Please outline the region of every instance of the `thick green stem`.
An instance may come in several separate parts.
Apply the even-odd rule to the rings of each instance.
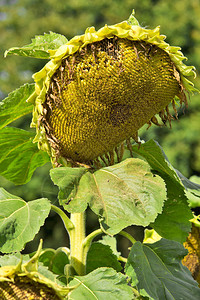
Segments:
[[[81,213],[71,213],[71,219],[69,219],[65,213],[59,208],[53,205],[51,205],[52,210],[59,214],[62,219],[65,226],[69,234],[70,240],[70,263],[73,268],[78,275],[85,275],[85,271],[87,254],[91,244],[92,240],[98,235],[103,233],[102,229],[96,230],[90,234],[85,238],[85,212]],[[136,241],[130,234],[122,230],[119,234],[127,238],[134,244]],[[120,257],[119,260],[126,262],[124,258]]]
[[[62,211],[59,211],[59,208],[53,206],[52,209],[58,213],[61,217],[69,234],[70,240],[70,264],[78,275],[84,275],[85,273],[85,261],[83,251],[83,242],[85,238],[85,212],[81,213],[72,213],[70,219],[68,218],[64,212],[62,216]],[[67,162],[64,158],[62,158],[62,162],[63,166],[69,167],[71,163]]]
[[[67,215],[59,208],[53,205],[51,205],[51,209],[57,213],[58,213],[62,220],[69,235],[70,239],[70,259],[71,265],[74,269],[78,275],[84,275],[85,273],[85,260],[83,250],[83,242],[85,238],[85,213],[77,213],[71,214],[71,219],[69,219]]]
[[[70,259],[71,265],[75,270],[78,275],[84,275],[85,273],[85,264],[82,245],[85,238],[85,213],[72,213],[71,216],[71,220],[74,226],[75,227],[71,230],[70,231]]]

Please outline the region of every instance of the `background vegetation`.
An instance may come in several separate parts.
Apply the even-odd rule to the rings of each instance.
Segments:
[[[63,34],[69,39],[76,35],[83,34],[87,27],[94,26],[98,29],[105,24],[111,25],[127,19],[134,7],[136,16],[142,26],[152,28],[161,25],[161,33],[167,35],[167,42],[173,45],[181,47],[183,52],[188,58],[188,64],[197,66],[197,76],[200,71],[200,7],[199,0],[128,0],[61,0],[57,1],[51,0],[1,0],[0,21],[0,30],[1,34],[0,45],[0,98],[2,99],[10,92],[26,82],[32,82],[32,74],[40,70],[46,61],[9,56],[4,60],[3,55],[5,50],[15,46],[22,46],[29,43],[34,36],[51,31]],[[193,175],[200,176],[200,141],[199,137],[200,129],[200,109],[198,104],[200,99],[200,95],[194,95],[189,102],[189,106],[185,113],[182,107],[179,113],[179,121],[174,121],[172,125],[173,129],[152,127],[146,132],[146,126],[141,130],[140,137],[146,140],[154,138],[161,144],[172,165],[188,177]],[[57,201],[56,197],[57,189],[47,176],[49,166],[47,165],[38,169],[29,183],[23,186],[15,186],[0,176],[0,185],[10,192],[20,196],[26,200],[32,200],[41,197],[47,197],[55,203]],[[45,246],[53,247],[51,239],[54,239],[55,247],[62,246],[66,243],[60,220],[49,217],[42,233],[45,237]],[[26,117],[15,122],[15,126],[28,129],[31,119]],[[90,230],[90,226],[95,226],[95,218],[91,214],[88,230]],[[200,89],[200,80],[196,79],[196,85]]]

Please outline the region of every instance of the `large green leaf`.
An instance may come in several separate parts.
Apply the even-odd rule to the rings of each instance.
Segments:
[[[27,242],[31,241],[38,232],[41,226],[42,226],[50,211],[51,205],[48,199],[44,198],[31,201],[27,203],[22,199],[9,193],[2,188],[0,188],[0,252],[7,253],[22,250]]]
[[[189,179],[184,176],[181,172],[176,169],[175,170],[185,188],[186,189],[200,191],[200,182],[199,177],[195,176],[195,175],[193,176]],[[193,182],[196,181],[198,182]]]
[[[118,273],[114,270],[110,268],[99,268],[85,276],[77,276],[70,282],[69,286],[74,286],[80,284],[77,288],[70,293],[70,300],[78,300],[76,299],[84,300],[101,300],[110,299],[108,300],[125,299],[129,300],[133,299],[133,293],[131,287],[127,285],[126,278],[122,273]]]
[[[162,214],[157,217],[155,221],[151,226],[163,237],[175,240],[181,243],[185,242],[186,239],[191,228],[191,224],[190,220],[194,217],[189,207],[187,202],[187,198],[185,195],[184,189],[181,190],[178,184],[172,180],[166,178],[165,180],[167,187],[167,196],[169,200],[165,201]]]
[[[33,105],[25,101],[34,93],[35,89],[34,84],[25,84],[19,88],[9,94],[7,98],[6,98],[1,102],[0,103],[0,129],[17,119],[33,111]]]
[[[36,168],[43,165],[49,161],[49,157],[46,152],[42,151],[38,149],[37,144],[33,143],[34,134],[30,132],[21,129],[9,127],[6,127],[0,130],[0,154],[1,152],[0,161],[0,174],[9,180],[17,184],[23,184],[27,182],[31,179],[32,175]]]
[[[132,148],[133,152],[134,152],[144,157],[152,168],[152,169],[157,171],[161,174],[166,175],[177,181],[181,184],[181,182],[175,170],[169,162],[163,150],[159,144],[155,141],[153,140],[149,140],[149,141],[142,144],[141,144],[139,148],[138,145],[133,146]]]
[[[88,204],[95,213],[101,217],[101,223],[108,232],[112,234],[116,234],[124,228],[133,224],[145,226],[154,221],[158,213],[162,211],[163,202],[166,198],[166,193],[164,181],[158,176],[152,173],[148,164],[142,160],[131,158],[113,166],[103,168],[93,173],[88,172],[82,175],[80,179],[79,184],[73,191],[73,197],[68,198],[68,193],[61,195],[60,202],[70,213],[82,212],[86,209]],[[65,177],[64,173],[60,180],[64,183],[64,179],[70,181],[69,169],[67,172]],[[60,171],[55,169],[50,173],[55,175]],[[56,184],[61,185],[58,181],[54,181]]]
[[[188,269],[182,265],[181,260],[187,254],[187,250],[178,242],[162,239],[154,244],[142,244],[138,241],[133,245],[125,268],[126,274],[132,278],[132,284],[137,287],[142,296],[147,296],[154,300],[176,300],[185,299],[189,300],[200,299],[200,290],[196,281],[192,277]]]
[[[48,59],[50,55],[49,54],[48,50],[54,50],[58,48],[62,45],[66,43],[67,43],[67,38],[63,35],[52,32],[48,33],[50,34],[46,34],[37,36],[33,39],[31,44],[21,47],[15,47],[11,48],[5,52],[5,56],[13,54],[14,55],[37,58],[44,59]]]
[[[86,272],[89,273],[94,270],[100,267],[110,267],[114,269],[119,272],[122,268],[120,263],[118,262],[117,257],[112,251],[110,247],[110,246],[97,242],[93,242],[88,252],[87,257],[86,268]]]
[[[173,239],[180,242],[184,242],[191,228],[191,224],[189,220],[193,218],[192,213],[190,209],[188,204],[188,200],[185,194],[185,189],[180,179],[175,170],[168,161],[166,156],[164,152],[158,143],[152,140],[151,140],[141,145],[139,149],[138,146],[133,146],[133,151],[145,158],[153,170],[157,171],[159,175],[163,178],[166,184],[167,188],[167,201],[165,201],[163,209],[162,214],[159,214],[152,226],[162,237],[169,239]]]

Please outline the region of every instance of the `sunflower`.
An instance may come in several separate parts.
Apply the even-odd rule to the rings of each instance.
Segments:
[[[0,267],[0,300],[13,300],[17,299],[24,300],[39,300],[43,299],[50,300],[59,300],[66,299],[68,293],[76,287],[68,287],[58,284],[57,282],[47,278],[48,270],[45,270],[45,276],[41,274],[41,270],[39,269],[39,265],[38,260],[42,250],[42,241],[41,239],[38,249],[32,258],[25,262],[23,262],[23,258],[21,255],[21,259],[17,265],[7,265]]]
[[[99,165],[100,161],[108,165],[114,163],[114,156],[120,162],[123,156],[123,146],[125,140],[131,152],[132,139],[139,143],[138,130],[146,123],[159,125],[157,113],[164,124],[174,119],[169,110],[169,106],[171,102],[177,119],[176,102],[188,104],[186,94],[196,90],[188,79],[189,76],[195,75],[194,67],[183,64],[185,58],[178,47],[173,47],[165,42],[165,36],[161,35],[158,26],[154,30],[142,28],[135,18],[133,23],[129,20],[112,26],[105,26],[97,31],[92,27],[87,29],[83,35],[76,36],[56,50],[49,50],[51,60],[46,64],[42,70],[33,75],[35,82],[35,94],[28,100],[34,103],[32,126],[36,127],[37,133],[35,140],[40,148],[48,152],[54,162],[58,162],[60,157],[73,164]]]
[[[192,225],[192,229],[187,238],[186,242],[184,243],[184,247],[188,250],[188,254],[186,255],[182,261],[183,265],[184,265],[189,269],[192,274],[193,277],[199,284],[200,287],[200,242],[199,238],[200,234],[200,230],[199,223],[197,228],[193,222]]]
[[[62,299],[56,295],[55,291],[44,284],[39,283],[25,276],[17,276],[16,274],[14,281],[8,281],[6,280],[2,282],[0,282],[0,295],[2,300],[12,300],[16,299],[25,300],[38,300],[42,299],[51,300],[57,300]]]

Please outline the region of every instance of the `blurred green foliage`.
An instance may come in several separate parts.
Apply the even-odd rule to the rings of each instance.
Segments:
[[[152,28],[161,24],[161,32],[167,35],[167,40],[170,44],[180,46],[191,63],[197,66],[200,64],[200,7],[199,0],[171,0],[167,1],[163,0],[126,0],[122,1],[118,0],[67,0],[69,1],[61,0],[56,2],[52,0],[1,0],[0,25],[1,39],[0,43],[1,59],[6,49],[16,46],[22,46],[30,43],[30,40],[36,35],[51,31],[65,35],[69,39],[76,35],[83,34],[87,27],[94,26],[98,29],[105,24],[111,25],[127,19],[134,8],[136,12],[136,17],[142,26]],[[45,62],[37,60],[20,57],[9,57],[5,60],[2,60],[0,67],[0,88],[2,95],[6,94],[23,83],[31,80],[31,74],[39,70]]]
[[[167,35],[167,42],[173,45],[181,47],[184,55],[188,57],[188,64],[196,66],[198,76],[200,61],[200,5],[199,0],[139,0],[100,0],[61,0],[57,1],[51,0],[2,0],[0,12],[0,30],[1,34],[0,45],[0,99],[3,99],[10,92],[26,82],[32,82],[32,74],[40,70],[47,61],[13,56],[9,56],[4,60],[3,55],[4,51],[12,47],[17,47],[29,44],[34,36],[53,31],[64,35],[69,39],[76,35],[83,34],[87,27],[94,26],[98,29],[105,24],[111,25],[126,20],[134,9],[138,20],[141,26],[149,28],[153,28],[160,24],[161,28],[161,33]],[[172,121],[172,129],[166,127],[160,128],[153,126],[146,132],[146,126],[140,131],[140,137],[146,140],[153,138],[157,140],[163,148],[173,166],[183,173],[187,177],[194,175],[200,176],[200,110],[199,106],[200,96],[198,94],[190,98],[188,109],[180,108],[179,115],[179,121]],[[38,169],[35,173],[30,183],[23,186],[15,186],[3,178],[0,178],[0,185],[6,188],[9,192],[20,196],[26,200],[32,200],[41,197],[49,197],[54,204],[57,200],[56,199],[57,190],[47,174],[50,166],[47,165]],[[17,120],[14,125],[23,128],[27,129],[30,122],[30,116]],[[60,240],[60,236],[54,233],[55,244]],[[200,79],[196,78],[196,87],[200,89]],[[94,223],[94,215],[92,219]]]

